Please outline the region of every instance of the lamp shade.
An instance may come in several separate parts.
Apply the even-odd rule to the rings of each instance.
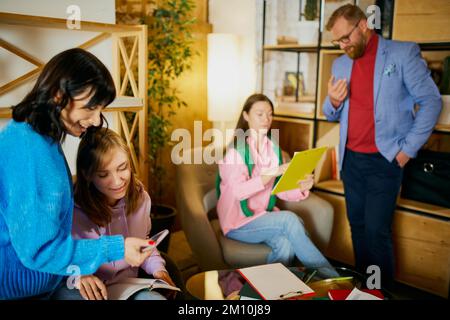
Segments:
[[[239,41],[238,36],[232,34],[218,33],[212,33],[207,35],[208,51],[208,68],[207,72],[208,86],[207,94],[208,108],[208,121],[231,121],[235,120],[239,101]]]

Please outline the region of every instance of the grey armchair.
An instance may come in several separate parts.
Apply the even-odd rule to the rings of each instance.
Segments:
[[[181,220],[182,227],[191,248],[200,268],[204,271],[244,267],[266,263],[266,258],[271,249],[265,244],[250,244],[237,241],[227,238],[223,235],[217,217],[214,212],[217,201],[215,189],[215,181],[218,169],[216,164],[206,164],[203,160],[201,164],[179,164],[176,169],[177,205]],[[323,253],[326,249],[331,236],[334,212],[332,206],[326,201],[311,193],[308,199],[298,202],[287,202],[278,200],[277,204],[279,208],[293,211],[302,218],[313,242]],[[194,154],[203,151],[200,149],[191,149],[191,159],[194,159]]]

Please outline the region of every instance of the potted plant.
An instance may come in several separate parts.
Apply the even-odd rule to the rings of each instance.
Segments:
[[[144,17],[143,22],[148,25],[148,129],[150,176],[149,191],[152,200],[152,207],[151,212],[152,226],[151,235],[165,229],[171,229],[175,221],[176,209],[162,203],[164,192],[165,170],[162,163],[162,155],[164,150],[171,146],[171,118],[179,108],[187,105],[179,96],[179,92],[173,83],[182,73],[191,67],[191,59],[194,53],[191,48],[193,43],[191,29],[195,19],[191,17],[194,6],[192,0],[168,0],[159,2],[150,16]],[[169,236],[157,247],[162,251],[168,252]]]
[[[299,42],[302,45],[317,45],[319,24],[317,19],[318,11],[318,0],[306,0],[304,8],[304,13],[300,15],[303,16],[305,20],[300,19],[298,32]]]

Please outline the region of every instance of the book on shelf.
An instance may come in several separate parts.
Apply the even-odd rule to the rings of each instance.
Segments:
[[[147,290],[164,289],[168,290],[181,291],[181,289],[173,286],[161,279],[134,278],[126,278],[118,282],[107,286],[108,298],[110,300],[126,300],[134,294],[142,290]]]
[[[337,180],[336,163],[336,151],[334,147],[332,147],[330,152],[331,154],[332,177],[332,180]]]
[[[332,169],[331,167],[332,176],[332,180],[341,180],[339,166],[339,145],[335,145],[335,146],[331,148],[331,163]]]

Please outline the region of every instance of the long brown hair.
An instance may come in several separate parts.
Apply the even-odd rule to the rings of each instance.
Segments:
[[[247,98],[242,109],[240,116],[235,129],[235,133],[233,139],[229,145],[225,147],[227,149],[231,147],[236,148],[238,142],[237,141],[240,136],[238,129],[242,129],[245,134],[249,128],[248,122],[244,119],[244,112],[249,113],[254,104],[261,101],[269,103],[273,113],[274,111],[274,107],[272,102],[266,95],[259,93],[255,93],[257,94],[253,94]],[[269,135],[271,128],[269,128]]]
[[[128,155],[129,166],[131,163],[131,155],[128,147],[120,136],[112,130],[105,128],[97,128],[94,130],[89,130],[85,136],[81,140],[78,151],[76,164],[77,172],[77,180],[74,190],[74,197],[75,201],[92,221],[98,225],[104,227],[111,222],[112,211],[110,205],[108,205],[106,196],[101,193],[95,186],[93,182],[94,176],[101,166],[106,154],[115,148],[119,148]],[[131,172],[129,184],[125,199],[127,215],[132,214],[139,204],[143,189],[142,185],[136,178],[130,167]]]
[[[260,101],[267,102],[271,106],[272,112],[274,111],[274,107],[272,102],[267,96],[263,94],[258,93],[250,96],[249,96],[245,102],[238,121],[236,126],[236,130],[241,129],[245,131],[249,129],[248,123],[244,118],[244,111],[248,114],[255,103]]]

